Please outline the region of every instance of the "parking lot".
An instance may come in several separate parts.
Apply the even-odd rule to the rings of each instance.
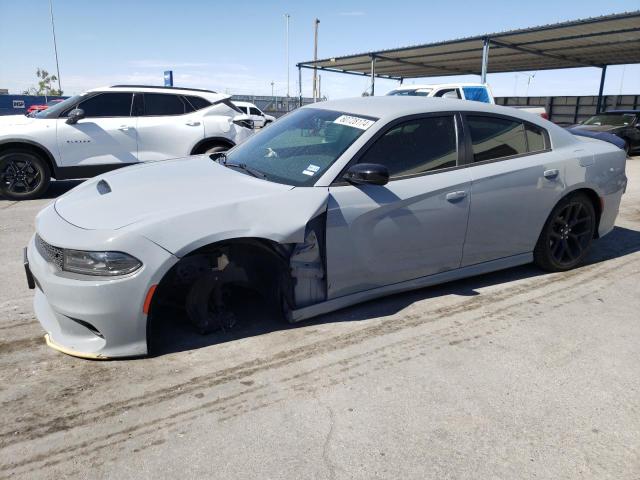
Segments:
[[[161,352],[153,358],[99,362],[69,357],[45,347],[42,330],[34,316],[22,265],[22,249],[33,231],[34,215],[53,198],[79,182],[53,183],[48,199],[20,202],[0,200],[0,394],[2,416],[0,432],[0,478],[56,478],[75,476],[97,478],[186,478],[250,478],[462,478],[637,479],[640,474],[640,294],[640,157],[626,161],[629,184],[614,231],[595,245],[587,265],[567,273],[545,274],[530,265],[374,301],[289,327],[261,311],[247,309],[236,329],[200,337],[186,326],[173,325],[165,329]]]

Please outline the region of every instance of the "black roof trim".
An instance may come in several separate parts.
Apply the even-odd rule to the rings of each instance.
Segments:
[[[180,87],[159,86],[153,85],[126,85],[112,85],[111,88],[144,88],[157,89],[176,90],[180,90],[200,92],[213,93],[218,93],[211,90],[194,88]]]

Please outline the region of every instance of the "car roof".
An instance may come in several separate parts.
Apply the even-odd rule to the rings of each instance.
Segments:
[[[605,114],[610,113],[631,114],[639,114],[640,112],[640,110],[607,110],[609,111],[603,112],[601,112]]]
[[[231,96],[227,94],[223,94],[210,90],[190,88],[167,87],[161,86],[129,85],[112,85],[88,90],[87,93],[92,92],[102,92],[106,91],[125,92],[156,93],[167,93],[192,96],[200,96],[214,102]]]
[[[394,118],[417,114],[436,112],[465,111],[501,114],[519,118],[534,123],[539,123],[540,116],[513,108],[490,104],[482,102],[443,98],[422,97],[384,96],[375,96],[373,97],[359,97],[327,101],[307,105],[301,108],[318,108],[339,111],[351,114],[373,117],[389,121]],[[545,121],[544,128],[551,122]]]

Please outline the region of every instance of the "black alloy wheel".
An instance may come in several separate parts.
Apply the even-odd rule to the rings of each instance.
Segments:
[[[578,194],[562,201],[557,205],[547,221],[534,251],[535,262],[543,269],[551,271],[564,271],[574,268],[585,258],[593,241],[596,225],[596,217],[593,205],[589,198],[582,194]]]
[[[17,150],[12,150],[0,154],[0,195],[6,198],[14,200],[19,200],[36,198],[46,191],[50,181],[50,175],[48,167],[42,159],[29,151]]]

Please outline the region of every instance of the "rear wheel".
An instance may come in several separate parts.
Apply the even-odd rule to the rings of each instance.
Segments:
[[[596,226],[596,215],[594,207],[589,198],[583,194],[577,194],[564,199],[554,208],[545,225],[534,250],[534,261],[540,268],[550,271],[564,271],[572,269],[581,263],[587,255],[592,243]]]
[[[9,150],[0,154],[0,195],[13,200],[23,200],[36,198],[43,194],[47,189],[50,182],[50,172],[47,164],[41,157],[27,150]]]

